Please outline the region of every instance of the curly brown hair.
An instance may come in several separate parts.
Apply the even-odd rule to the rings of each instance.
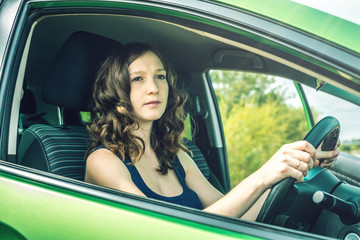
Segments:
[[[139,43],[131,43],[114,50],[112,54],[105,60],[99,71],[94,85],[93,98],[93,110],[91,114],[92,121],[88,126],[88,130],[93,142],[88,151],[90,153],[95,150],[97,146],[103,145],[115,154],[119,156],[124,160],[127,155],[131,158],[133,164],[137,162],[145,151],[145,145],[143,139],[133,134],[133,130],[139,129],[139,125],[135,119],[130,99],[130,78],[128,68],[131,63],[139,57],[150,51],[157,55],[165,68],[169,89],[168,100],[166,110],[160,119],[154,121],[151,134],[150,141],[151,147],[157,155],[159,163],[159,167],[157,171],[164,175],[168,173],[168,169],[173,169],[171,162],[179,150],[190,151],[182,144],[184,129],[184,121],[186,116],[183,107],[187,98],[185,94],[176,89],[177,76],[170,66],[156,49],[147,44]],[[116,110],[120,107],[121,111]]]

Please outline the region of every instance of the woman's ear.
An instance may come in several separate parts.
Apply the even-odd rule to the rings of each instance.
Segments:
[[[124,114],[127,112],[125,108],[126,107],[121,106],[117,106],[116,109],[119,113]]]

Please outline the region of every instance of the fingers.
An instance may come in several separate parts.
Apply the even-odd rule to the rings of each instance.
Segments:
[[[304,173],[301,171],[297,170],[293,168],[294,169],[290,170],[290,176],[294,178],[294,180],[295,178],[297,182],[303,182],[304,180],[304,178],[307,174],[307,172],[305,176]],[[306,171],[308,171],[307,169]]]
[[[311,144],[306,141],[300,141],[289,144],[283,146],[283,154],[289,156],[287,157],[289,165],[292,169],[289,169],[289,175],[295,179],[300,182],[304,180],[304,176],[307,175],[309,170],[316,164],[318,165],[318,161],[316,159],[316,150]]]
[[[287,144],[290,147],[296,150],[298,150],[306,152],[310,154],[312,159],[316,159],[316,149],[308,142],[304,140],[300,141],[298,141],[293,143]]]
[[[313,167],[319,166],[320,165],[320,161],[317,159],[316,158],[313,162]]]
[[[317,159],[321,160],[324,159],[329,159],[336,158],[339,154],[340,151],[337,149],[336,149],[332,151],[317,151],[316,155]]]
[[[304,163],[304,162],[294,159],[294,161],[292,161],[292,164],[286,165],[283,166],[284,177],[291,177],[295,179],[299,182],[302,182],[307,174],[308,173],[308,169],[307,164]],[[297,162],[296,164],[294,163]]]
[[[331,151],[324,151],[318,150],[317,153],[317,157],[320,161],[322,163],[319,165],[325,168],[332,168],[335,163],[340,152],[337,148],[340,146],[340,142],[339,139],[336,145],[335,150]]]
[[[270,186],[287,177],[291,177],[295,179],[300,182],[304,180],[304,176],[308,174],[309,169],[319,164],[316,158],[316,150],[309,142],[305,141],[300,141],[288,144],[282,146],[276,154],[262,167],[260,172],[263,173],[265,185]]]
[[[313,160],[311,156],[308,152],[297,150],[292,150],[289,154],[295,161],[296,164],[298,164],[298,165],[294,165],[293,164],[291,165],[297,169],[299,169],[298,168],[299,162],[303,162],[306,163],[302,166],[306,166],[306,167],[308,170],[312,168],[313,166]],[[300,164],[301,166],[301,163]]]
[[[337,160],[337,158],[334,158],[330,159],[326,159],[323,161],[322,161],[320,165],[325,168],[330,168],[334,166]]]
[[[314,164],[315,159],[316,161],[316,154],[317,154],[315,149],[309,142],[305,141],[299,141],[297,142],[296,142],[285,145],[282,147],[284,154],[287,154],[294,158],[304,162],[308,165],[308,169],[309,169],[313,168]]]
[[[339,153],[340,152],[336,149],[332,151],[318,151],[307,141],[303,140],[284,145],[279,150],[262,168],[262,171],[267,178],[266,185],[269,186],[276,183],[282,179],[288,177],[294,178],[299,182],[304,181],[304,177],[308,174],[308,171],[314,167],[319,165],[320,163],[319,159],[323,160],[320,166],[326,167],[330,167],[334,164]],[[341,145],[340,141],[338,141],[336,147],[337,148]]]
[[[297,159],[298,163],[297,166],[294,168],[302,172],[304,176],[306,176],[309,170],[309,165],[302,161],[298,160]]]
[[[290,176],[295,178],[297,179],[302,177],[307,176],[309,170],[309,166],[306,162],[293,158],[292,163],[291,162],[290,167],[294,169],[291,169],[291,172]]]

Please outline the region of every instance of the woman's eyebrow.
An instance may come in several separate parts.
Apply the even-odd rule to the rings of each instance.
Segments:
[[[159,69],[157,69],[156,72],[165,72],[167,71],[163,68]]]
[[[137,71],[135,72],[131,72],[128,74],[132,75],[137,74],[141,74],[145,72],[146,71]]]
[[[147,71],[137,71],[133,72],[128,73],[131,75],[138,74],[142,74],[146,72]],[[157,69],[153,72],[165,72],[167,71],[163,68],[158,68],[160,69]]]

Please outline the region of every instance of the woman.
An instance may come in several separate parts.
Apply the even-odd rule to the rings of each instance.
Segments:
[[[312,167],[320,164],[317,158],[327,159],[327,164],[331,165],[338,154],[338,150],[317,153],[313,146],[304,140],[285,145],[267,162],[259,169],[239,184],[231,191],[224,196],[209,183],[199,170],[194,162],[187,153],[188,149],[181,143],[184,126],[184,117],[183,106],[186,99],[175,88],[175,76],[172,70],[156,50],[145,44],[135,43],[125,46],[110,56],[105,62],[100,70],[94,86],[94,108],[93,119],[89,127],[90,133],[94,141],[88,155],[85,181],[146,197],[154,198],[186,206],[202,209],[209,212],[235,217],[241,217],[267,189],[271,188],[274,184],[287,177],[292,177],[301,182]]]

